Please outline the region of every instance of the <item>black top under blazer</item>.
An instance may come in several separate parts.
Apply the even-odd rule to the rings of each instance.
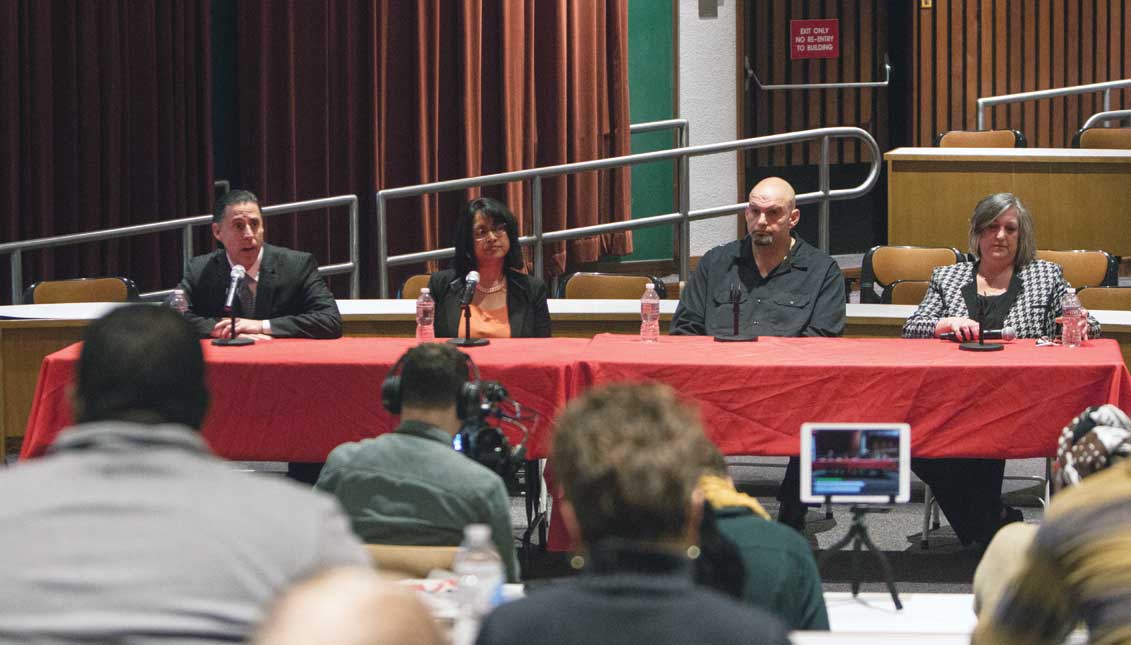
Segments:
[[[549,337],[551,333],[551,323],[547,305],[548,291],[542,279],[509,269],[505,272],[507,283],[507,311],[511,336],[515,338],[530,337]],[[429,288],[436,303],[434,329],[437,338],[450,338],[462,336],[462,322],[459,300],[464,288],[464,277],[450,269],[433,273],[430,279]]]

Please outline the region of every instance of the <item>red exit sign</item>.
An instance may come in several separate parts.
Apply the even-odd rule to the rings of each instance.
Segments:
[[[790,20],[791,49],[791,59],[839,58],[839,19],[814,19],[812,20]]]

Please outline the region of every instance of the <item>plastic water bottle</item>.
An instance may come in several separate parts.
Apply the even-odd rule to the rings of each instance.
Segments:
[[[434,316],[435,304],[433,298],[431,297],[429,288],[423,288],[416,302],[416,338],[418,342],[431,342],[435,339],[434,328]]]
[[[1083,341],[1083,334],[1079,320],[1083,318],[1081,305],[1073,288],[1068,288],[1062,300],[1062,344],[1066,347],[1079,347]]]
[[[659,309],[660,299],[655,290],[655,285],[650,282],[645,286],[645,290],[641,298],[641,329],[640,334],[642,342],[658,342],[659,336]]]
[[[186,294],[184,290],[180,288],[175,288],[168,298],[166,304],[172,309],[183,315],[189,310],[189,302]]]
[[[491,528],[483,524],[473,524],[465,527],[464,538],[454,559],[453,569],[458,579],[458,590],[461,614],[477,621],[487,614],[500,601],[505,575],[503,562],[492,541]]]

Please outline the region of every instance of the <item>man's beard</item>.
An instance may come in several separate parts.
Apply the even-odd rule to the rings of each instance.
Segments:
[[[761,233],[755,232],[753,235],[753,241],[755,246],[772,246],[774,243],[774,238],[772,234],[768,233]]]

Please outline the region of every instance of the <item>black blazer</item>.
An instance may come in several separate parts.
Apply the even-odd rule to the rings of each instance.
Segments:
[[[246,318],[270,321],[272,335],[278,337],[336,338],[341,336],[341,317],[334,298],[318,271],[316,261],[311,254],[265,244],[256,294],[254,312],[239,314]],[[202,336],[207,336],[223,314],[223,303],[229,283],[230,267],[225,250],[221,247],[212,253],[193,258],[180,285],[189,299],[190,307],[186,317],[198,330]]]
[[[512,337],[550,337],[551,325],[547,302],[548,294],[545,284],[541,279],[512,270],[507,270],[507,312]],[[449,338],[462,335],[462,323],[459,299],[464,287],[463,276],[457,276],[453,270],[449,269],[433,273],[430,279],[429,288],[436,303],[434,328],[436,337]]]

